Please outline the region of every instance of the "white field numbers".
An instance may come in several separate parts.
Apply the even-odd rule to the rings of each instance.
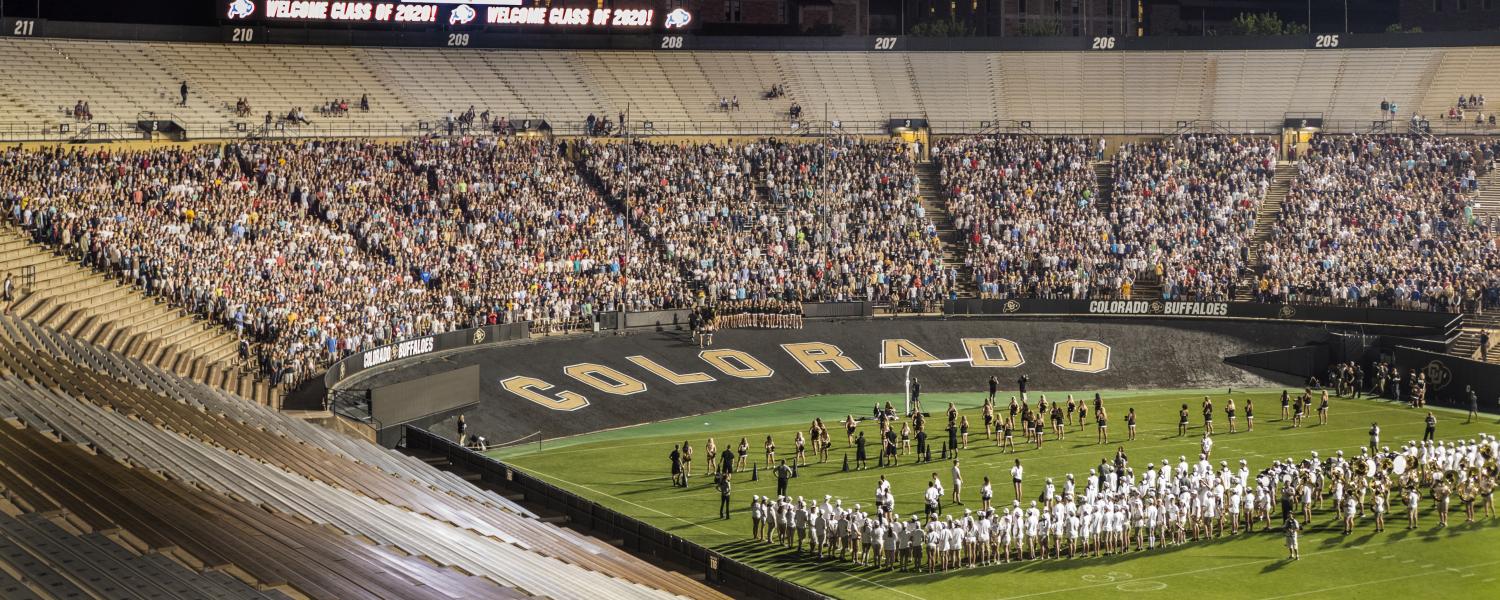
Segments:
[[[465,47],[469,46],[470,40],[470,34],[464,33],[455,33],[447,35],[447,46],[452,47]]]
[[[873,49],[878,51],[889,50],[894,50],[897,44],[899,37],[877,37],[875,40]]]
[[[27,19],[25,20],[19,20],[15,21],[12,33],[15,36],[31,36],[35,35],[35,29],[36,21]]]
[[[1326,49],[1338,48],[1340,44],[1340,36],[1337,34],[1326,34],[1324,35],[1317,35],[1315,38],[1315,48]]]
[[[660,47],[662,49],[682,49],[684,44],[684,40],[683,36],[663,36]]]
[[[1116,37],[1112,36],[1105,36],[1101,37],[1092,37],[1091,48],[1093,50],[1113,50],[1116,46]]]
[[[253,42],[254,36],[254,29],[250,28],[234,28],[231,33],[231,41],[235,43],[248,43]]]

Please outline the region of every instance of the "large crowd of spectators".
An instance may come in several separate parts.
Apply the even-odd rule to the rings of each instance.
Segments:
[[[1274,176],[1277,154],[1277,144],[1266,138],[1207,135],[1186,135],[1140,144],[1124,144],[1113,158],[1114,195],[1109,219],[1116,242],[1124,247],[1122,267],[1138,273],[1144,268],[1160,285],[1164,300],[1232,300],[1237,282],[1245,274],[1256,214]]]
[[[936,142],[933,159],[939,162],[941,185],[947,193],[947,210],[957,230],[966,237],[970,249],[966,258],[981,298],[1041,297],[1048,298],[1094,298],[1127,293],[1135,270],[1121,268],[1126,250],[1110,238],[1107,216],[1097,205],[1099,193],[1092,163],[1098,155],[1099,141],[1076,137],[1053,138],[1010,136],[944,138]]]
[[[865,300],[920,307],[946,299],[956,273],[942,270],[935,229],[917,197],[913,159],[905,145],[844,140],[793,142],[765,140],[741,145],[594,142],[584,147],[587,167],[628,213],[633,224],[659,247],[666,259],[678,265],[709,301],[775,299],[805,301]]]
[[[1036,297],[1073,299],[1131,297],[1138,280],[1157,281],[1165,299],[1229,299],[1245,269],[1255,214],[1274,174],[1277,151],[1274,143],[1264,139],[1211,135],[1189,135],[1120,147],[1110,163],[1115,189],[1101,196],[1094,166],[1103,156],[1103,141],[1077,137],[1051,138],[1013,136],[951,138],[938,143],[937,154],[953,220],[970,244],[969,262],[982,298]]]
[[[1312,141],[1284,203],[1264,253],[1267,270],[1256,283],[1255,296],[1262,301],[1313,302],[1451,311],[1483,304],[1500,306],[1500,255],[1495,238],[1475,218],[1473,200],[1464,193],[1476,191],[1479,174],[1491,167],[1500,144],[1484,139],[1381,135],[1377,136],[1320,136]]]
[[[10,219],[84,263],[239,332],[272,382],[301,379],[349,353],[414,336],[489,323],[527,322],[544,329],[586,327],[602,313],[725,304],[869,301],[907,310],[932,310],[960,288],[953,265],[943,266],[938,231],[918,196],[916,160],[906,144],[841,139],[680,144],[609,140],[558,143],[535,139],[454,136],[383,143],[368,141],[277,142],[146,149],[8,149],[0,152],[0,207]],[[1109,164],[1115,187],[1101,195],[1094,173],[1105,151],[1098,139],[992,136],[943,139],[934,149],[954,226],[964,234],[974,281],[983,297],[1128,298],[1137,279],[1157,281],[1167,299],[1228,299],[1241,281],[1262,301],[1329,302],[1437,310],[1500,303],[1500,251],[1473,214],[1471,192],[1500,147],[1493,141],[1393,136],[1315,138],[1261,255],[1268,268],[1262,276],[1246,269],[1254,218],[1274,172],[1277,148],[1268,140],[1222,136],[1185,136],[1121,147]]]
[[[423,139],[397,144],[318,142],[144,150],[9,150],[0,155],[0,197],[9,216],[43,241],[61,246],[85,264],[106,271],[186,310],[221,322],[259,343],[257,360],[273,382],[303,377],[344,354],[409,337],[486,323],[521,321],[562,325],[586,320],[601,311],[652,309],[686,304],[676,271],[653,260],[643,242],[624,235],[625,226],[549,142],[489,138]]]

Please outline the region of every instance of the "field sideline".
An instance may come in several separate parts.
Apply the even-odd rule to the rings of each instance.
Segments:
[[[871,448],[870,470],[842,472],[843,456],[854,462],[840,422],[845,415],[866,416],[877,402],[900,402],[899,394],[802,398],[492,451],[492,455],[572,491],[782,577],[839,598],[919,598],[923,599],[1167,597],[1191,593],[1205,599],[1331,598],[1357,594],[1367,598],[1477,597],[1479,590],[1500,587],[1500,518],[1466,525],[1457,501],[1447,529],[1441,529],[1424,501],[1421,529],[1406,531],[1404,514],[1392,514],[1386,533],[1374,534],[1372,520],[1362,520],[1353,535],[1343,537],[1331,512],[1318,511],[1302,542],[1303,561],[1287,562],[1280,532],[1235,536],[1101,558],[1028,561],[935,574],[878,570],[838,561],[820,561],[751,540],[747,506],[753,494],[774,494],[775,480],[761,463],[758,482],[736,473],[733,519],[716,519],[718,501],[702,450],[707,437],[714,436],[721,451],[749,437],[751,462],[762,462],[764,436],[773,434],[780,458],[791,459],[795,431],[805,431],[814,417],[822,417],[834,441],[828,463],[804,466],[789,487],[789,494],[821,499],[826,494],[871,508],[876,480],[883,474],[892,482],[898,514],[921,513],[920,496],[934,471],[948,487],[951,462],[913,463],[907,455],[898,467],[874,468],[874,422],[860,422]],[[967,505],[976,509],[983,476],[992,477],[997,503],[1009,503],[1013,496],[1007,473],[1013,460],[1020,457],[1027,470],[1025,495],[1033,499],[1048,476],[1059,482],[1070,472],[1082,483],[1088,469],[1123,445],[1138,474],[1148,462],[1196,456],[1201,430],[1198,402],[1209,394],[1217,407],[1214,461],[1246,459],[1255,473],[1277,458],[1301,458],[1314,449],[1327,456],[1340,449],[1352,454],[1367,443],[1370,422],[1381,423],[1383,443],[1393,446],[1421,436],[1423,413],[1381,400],[1333,399],[1328,426],[1306,425],[1297,430],[1279,420],[1279,388],[1233,392],[1237,405],[1254,398],[1258,422],[1255,432],[1228,434],[1222,411],[1226,389],[1131,391],[1103,394],[1111,415],[1111,443],[1097,445],[1094,427],[1071,426],[1060,443],[1049,434],[1042,450],[1019,444],[1014,456],[982,441],[981,394],[924,394],[923,403],[929,414],[929,442],[938,447],[946,441],[944,409],[952,401],[971,419],[970,450],[961,451]],[[1467,425],[1461,412],[1437,409],[1439,438],[1447,440],[1500,432],[1500,423],[1493,414]],[[671,487],[668,456],[674,444],[687,440],[695,447],[694,477],[689,489]],[[1176,436],[1176,413],[1182,403],[1188,403],[1193,425],[1186,437]],[[1125,442],[1124,415],[1133,406],[1138,415],[1138,440]],[[1044,392],[1050,400],[1065,399],[1065,392]],[[1072,392],[1076,398],[1092,398],[1090,392]],[[944,513],[956,512],[945,499]]]

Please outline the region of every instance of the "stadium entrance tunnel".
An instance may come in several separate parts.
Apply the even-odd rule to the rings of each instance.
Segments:
[[[471,430],[498,442],[526,437],[547,439],[800,397],[831,394],[889,394],[893,405],[902,401],[907,367],[900,363],[944,360],[957,362],[910,367],[911,376],[920,381],[922,392],[970,392],[976,405],[987,395],[987,380],[994,375],[1000,382],[999,399],[1007,402],[1023,375],[1029,378],[1028,393],[1056,390],[1093,391],[1267,386],[1277,383],[1223,361],[1227,357],[1323,341],[1327,334],[1315,327],[1290,324],[1100,320],[901,319],[811,321],[801,330],[740,329],[719,331],[710,347],[701,348],[687,330],[551,338],[483,348],[389,365],[357,378],[359,387],[378,389],[453,369],[480,367],[480,403],[465,416]],[[452,419],[433,425],[436,433],[452,434]],[[871,406],[849,406],[846,413],[867,415]]]

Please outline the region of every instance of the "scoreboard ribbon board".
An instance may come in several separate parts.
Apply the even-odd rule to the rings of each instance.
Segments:
[[[304,23],[314,25],[365,25],[377,27],[435,27],[453,30],[483,29],[491,26],[533,30],[564,29],[571,31],[591,30],[636,31],[688,29],[693,20],[690,11],[680,8],[669,11],[657,10],[651,6],[611,8],[555,7],[526,4],[537,0],[386,0],[382,1],[306,0],[225,0],[220,15],[225,24]]]

